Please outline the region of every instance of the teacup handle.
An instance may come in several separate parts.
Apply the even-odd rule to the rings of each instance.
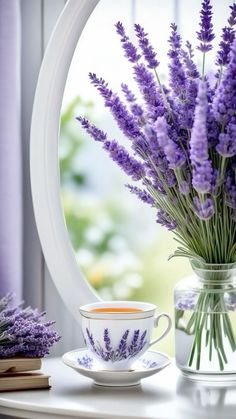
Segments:
[[[170,316],[166,313],[162,313],[155,316],[154,322],[154,326],[155,328],[158,327],[158,324],[161,317],[166,317],[168,321],[167,327],[163,333],[158,337],[153,340],[149,343],[149,347],[156,343],[166,336],[170,330],[172,325],[172,322]]]

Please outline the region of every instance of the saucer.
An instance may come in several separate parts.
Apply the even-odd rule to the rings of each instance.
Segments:
[[[102,366],[95,358],[87,348],[81,348],[65,353],[62,358],[64,363],[75,370],[79,373],[94,380],[94,383],[101,386],[132,386],[140,384],[141,379],[148,377],[157,373],[169,365],[171,361],[166,354],[152,350],[148,351],[132,365],[132,369],[119,371],[111,370],[104,370]]]

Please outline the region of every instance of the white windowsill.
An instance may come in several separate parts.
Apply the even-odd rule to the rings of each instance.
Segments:
[[[103,419],[191,419],[197,418],[206,419],[235,419],[236,401],[236,386],[223,386],[197,383],[184,379],[173,364],[158,374],[143,380],[141,385],[128,388],[111,388],[95,386],[91,380],[80,375],[63,364],[61,358],[51,358],[43,361],[43,371],[51,376],[51,390],[8,392],[0,394],[0,415],[5,414],[13,416],[34,419],[50,419],[54,418],[71,419],[76,417],[82,419],[90,418]]]

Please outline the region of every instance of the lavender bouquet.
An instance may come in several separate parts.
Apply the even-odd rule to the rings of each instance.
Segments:
[[[222,30],[220,43],[216,56],[216,68],[214,77],[209,77],[205,72],[206,55],[212,48],[212,42],[215,37],[212,22],[212,8],[210,0],[203,0],[200,15],[200,27],[197,33],[197,48],[202,54],[202,64],[200,70],[194,62],[194,52],[191,44],[187,41],[184,46],[175,24],[171,24],[168,55],[169,63],[169,83],[165,86],[158,72],[159,61],[144,29],[138,24],[133,25],[138,43],[132,43],[120,21],[115,25],[125,56],[131,64],[134,79],[139,91],[138,95],[133,93],[127,84],[120,84],[124,100],[113,91],[103,79],[92,73],[89,74],[91,82],[97,89],[120,129],[130,143],[131,153],[114,139],[109,139],[106,133],[80,115],[77,119],[94,140],[100,142],[113,161],[134,181],[140,185],[130,184],[126,185],[132,193],[144,202],[156,209],[156,222],[172,230],[178,245],[174,256],[183,256],[204,264],[228,264],[236,262],[236,73],[236,43],[235,36],[236,14],[236,4],[230,5],[230,15],[226,25]],[[195,311],[192,315],[186,328],[194,337],[188,365],[191,366],[195,359],[196,369],[200,368],[201,352],[203,333],[207,334],[205,345],[209,350],[210,361],[214,349],[217,354],[220,369],[223,370],[228,361],[224,348],[224,336],[232,351],[236,349],[235,337],[232,330],[232,325],[227,313],[223,314],[223,320],[219,319],[216,314],[210,327],[207,318]],[[200,294],[197,303],[200,312],[207,312],[209,307],[222,307],[223,302],[221,297]]]
[[[60,340],[60,336],[50,327],[55,323],[52,321],[43,322],[43,318],[46,313],[44,312],[40,313],[37,309],[33,310],[30,306],[24,309],[19,306],[13,306],[12,303],[13,297],[9,294],[0,300],[0,358],[5,358],[17,356],[30,357],[43,357],[50,352],[49,351],[53,344]]]

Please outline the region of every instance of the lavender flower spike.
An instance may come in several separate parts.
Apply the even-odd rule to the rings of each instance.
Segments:
[[[92,83],[98,90],[105,101],[105,106],[109,108],[118,126],[125,135],[129,138],[135,139],[141,135],[139,128],[133,116],[119,98],[117,94],[113,93],[108,87],[108,84],[102,78],[98,78],[95,73],[90,73],[89,76]]]
[[[165,110],[161,95],[157,87],[156,81],[152,72],[146,68],[144,64],[139,63],[134,66],[134,78],[137,83],[139,89],[147,105],[148,113],[148,117],[152,121],[156,121],[158,116],[164,116]]]
[[[172,32],[168,41],[169,45],[170,43],[170,48],[168,52],[168,56],[169,56],[171,60],[169,65],[170,77],[170,85],[173,91],[174,95],[181,99],[184,98],[185,93],[186,81],[186,77],[182,62],[181,38],[177,31],[177,25],[172,22],[171,27]]]
[[[207,129],[206,125],[207,117],[208,106],[207,101],[207,96],[206,85],[204,81],[200,81],[199,86],[196,109],[195,110],[195,117],[191,135],[190,146],[190,157],[193,169],[192,180],[193,187],[200,193],[205,193],[210,192],[213,174],[213,171],[211,163],[209,160],[208,150]]]
[[[148,204],[152,205],[154,204],[154,200],[150,194],[146,191],[139,188],[135,186],[129,185],[125,185],[129,188],[130,192],[138,196],[139,199],[144,202]]]
[[[236,186],[232,176],[228,175],[228,176],[226,179],[225,185],[224,190],[225,188],[226,199],[225,201],[226,205],[234,210],[236,210]]]
[[[198,197],[194,197],[193,200],[193,204],[195,213],[200,219],[205,220],[209,220],[214,214],[214,207],[212,199],[208,197],[202,202],[200,200]]]
[[[125,57],[128,58],[129,61],[133,63],[137,62],[140,59],[140,55],[138,54],[137,49],[130,40],[128,36],[126,35],[125,30],[122,23],[121,22],[117,22],[115,25],[116,29],[118,35],[120,35],[121,39],[122,46],[125,53]]]
[[[221,41],[219,45],[220,49],[217,53],[217,57],[216,64],[221,66],[225,66],[229,63],[229,59],[231,47],[233,42],[235,38],[235,31],[232,27],[236,25],[236,3],[234,3],[231,7],[230,5],[231,13],[228,22],[229,26],[224,27],[222,30]]]
[[[97,128],[96,126],[92,124],[85,118],[81,117],[75,118],[80,122],[82,126],[91,136],[95,141],[103,142],[103,148],[109,153],[111,158],[120,166],[125,173],[132,177],[134,181],[140,180],[144,175],[144,168],[142,164],[138,161],[129,155],[125,148],[119,145],[115,140],[109,141],[105,133]]]
[[[169,138],[167,131],[167,125],[166,121],[164,117],[159,117],[156,122],[155,127],[157,135],[158,142],[160,146],[164,151],[167,159],[169,163],[169,167],[172,169],[176,169],[182,166],[185,162],[185,157],[182,151],[174,141]]]
[[[208,193],[211,191],[212,187],[212,183],[213,171],[212,166],[209,160],[206,160],[200,163],[196,163],[193,165],[192,178],[192,184],[195,190],[200,193],[205,194],[203,193]]]
[[[145,33],[144,28],[139,25],[140,24],[135,24],[134,26],[136,35],[138,39],[139,45],[140,48],[147,63],[149,68],[156,68],[159,64],[158,60],[156,58],[156,54],[152,46],[151,46],[147,37],[148,33]]]
[[[174,230],[177,226],[177,222],[168,214],[163,210],[161,208],[157,213],[157,218],[156,222],[164,226],[169,230]]]
[[[233,43],[230,55],[230,61],[228,65],[223,74],[221,83],[218,89],[213,102],[213,110],[216,120],[224,126],[232,120],[235,115],[236,111],[236,38]]]
[[[124,94],[126,101],[130,104],[130,108],[133,115],[136,119],[135,119],[139,125],[143,125],[143,121],[141,117],[143,116],[143,110],[141,106],[136,103],[136,97],[128,87],[126,84],[122,83],[121,86],[122,91]]]
[[[212,6],[210,2],[210,0],[203,0],[202,4],[202,8],[200,14],[200,30],[197,34],[197,38],[200,42],[199,46],[196,48],[198,49],[204,53],[209,51],[212,49],[212,45],[210,44],[215,37],[214,32],[213,34],[212,15]]]
[[[236,3],[232,3],[234,4],[230,6],[231,12],[230,16],[228,20],[228,22],[231,27],[236,25]]]
[[[127,85],[127,84],[122,83],[121,86],[121,88],[124,94],[127,101],[128,102],[132,103],[136,101],[136,97],[135,96],[132,92]]]
[[[206,85],[204,81],[200,81],[198,90],[197,103],[195,110],[195,115],[194,122],[191,134],[190,149],[190,157],[192,163],[199,162],[203,161],[208,159],[208,152],[207,129],[206,124],[207,114],[207,110],[208,106],[207,101],[207,96]]]
[[[87,132],[95,141],[105,141],[107,137],[106,133],[99,129],[94,125],[89,122],[86,118],[80,116],[75,118],[80,122],[81,125]]]
[[[145,174],[143,165],[138,161],[129,155],[129,154],[125,149],[125,148],[120,145],[114,140],[110,141],[106,140],[104,143],[104,148],[109,154],[113,161],[115,161],[127,175],[131,176],[134,181],[137,181],[141,179]]]
[[[217,146],[216,147],[217,152],[224,157],[231,157],[235,155],[236,153],[236,124],[230,123],[227,127],[227,133],[221,133],[219,136],[219,142]]]

